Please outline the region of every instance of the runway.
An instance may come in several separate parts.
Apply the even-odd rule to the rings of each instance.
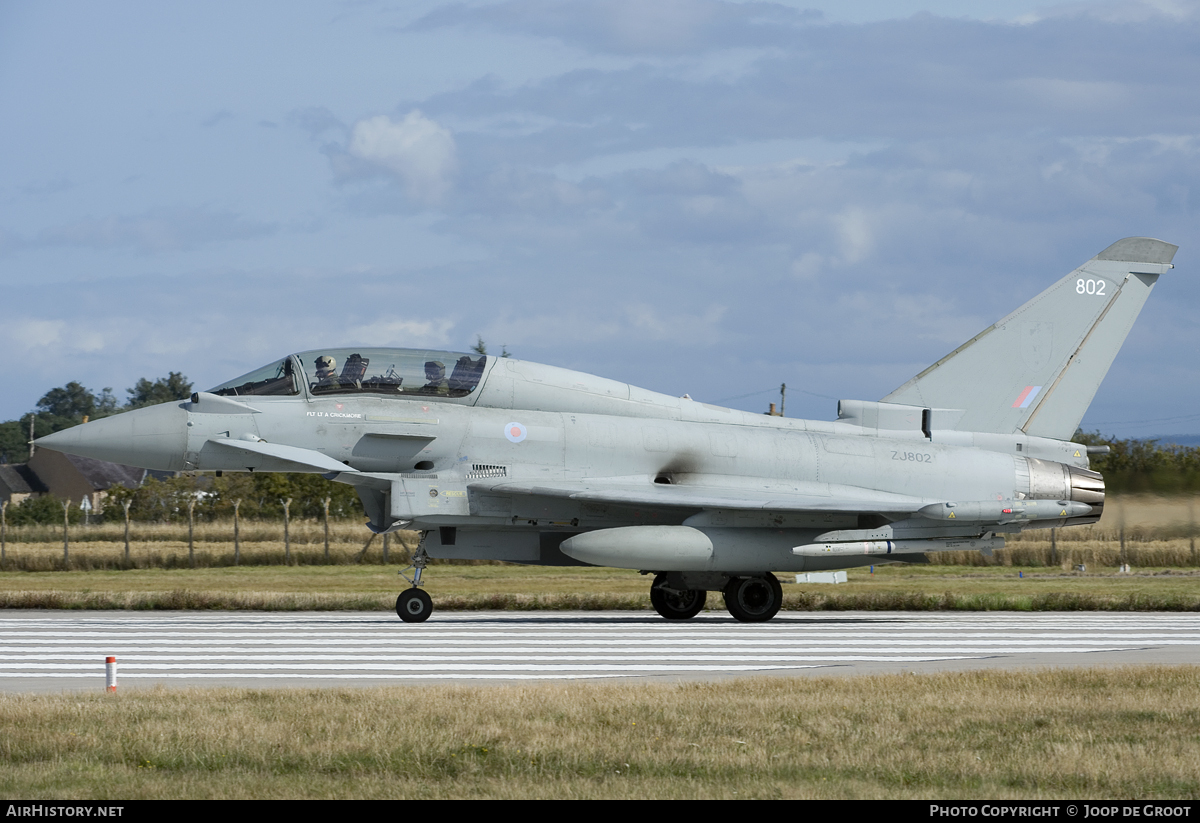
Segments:
[[[117,656],[120,687],[185,686],[313,687],[599,679],[720,679],[753,675],[804,676],[1026,667],[1200,663],[1200,615],[1131,613],[973,613],[859,612],[783,613],[767,624],[740,624],[721,614],[704,614],[690,621],[672,624],[648,612],[441,612],[425,624],[404,624],[392,615],[377,613],[125,612],[15,611],[0,614],[0,691],[15,692],[104,689],[105,656]]]

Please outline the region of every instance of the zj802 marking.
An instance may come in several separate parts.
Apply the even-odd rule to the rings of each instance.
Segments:
[[[892,460],[911,462],[928,463],[933,463],[933,455],[929,453],[907,452],[892,450]]]

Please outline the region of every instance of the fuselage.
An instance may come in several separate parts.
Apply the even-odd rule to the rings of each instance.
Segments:
[[[786,530],[780,544],[790,545],[836,529],[866,528],[878,524],[854,509],[868,510],[888,495],[925,502],[1006,500],[1048,496],[1037,486],[1048,465],[1087,468],[1086,452],[1074,444],[1023,436],[1010,437],[923,428],[919,410],[872,428],[864,425],[860,402],[840,421],[813,421],[754,414],[663,394],[561,368],[508,359],[485,358],[476,384],[456,397],[444,391],[407,396],[394,390],[364,391],[358,386],[324,395],[303,368],[312,355],[298,355],[292,364],[294,393],[257,395],[218,386],[219,396],[235,401],[227,408],[206,406],[204,400],[161,410],[177,421],[159,428],[180,433],[153,468],[208,471],[281,470],[269,457],[216,446],[218,442],[282,444],[323,455],[347,469],[326,475],[359,486],[377,531],[397,523],[419,530],[458,528],[465,533],[441,554],[467,556],[490,547],[535,562],[538,553],[496,536],[472,543],[468,532],[574,533],[625,526],[695,524],[710,528]],[[576,484],[585,489],[591,481],[668,491],[662,487],[760,496],[763,504],[757,508],[665,505],[602,503],[537,494],[506,495],[504,488]],[[779,513],[770,509],[771,497],[800,494],[830,501],[828,512]],[[852,565],[844,560],[799,558],[771,549],[776,569]],[[1071,499],[1069,473],[1055,468],[1049,496]],[[981,535],[977,524],[940,524],[934,535]],[[370,511],[372,488],[380,495],[376,513]],[[362,350],[365,360],[381,360],[378,351]]]

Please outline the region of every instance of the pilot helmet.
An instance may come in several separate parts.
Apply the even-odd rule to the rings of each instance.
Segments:
[[[333,371],[336,367],[335,359],[328,355],[323,355],[316,358],[315,364],[318,371]]]

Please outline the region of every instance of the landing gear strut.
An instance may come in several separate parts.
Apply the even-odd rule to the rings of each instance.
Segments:
[[[774,617],[782,605],[782,587],[773,574],[767,573],[760,577],[733,578],[723,590],[724,601],[727,609],[734,618],[742,622],[765,622]]]
[[[396,612],[403,622],[425,622],[433,612],[432,598],[420,587],[423,572],[428,562],[428,555],[424,547],[424,534],[412,560],[412,564],[399,573],[413,586],[400,594],[396,602]],[[409,568],[413,569],[413,577],[409,578],[405,573]]]
[[[656,612],[668,620],[683,620],[692,618],[702,610],[706,601],[706,590],[679,590],[668,588],[668,574],[660,573],[655,577],[650,593],[651,603]]]

